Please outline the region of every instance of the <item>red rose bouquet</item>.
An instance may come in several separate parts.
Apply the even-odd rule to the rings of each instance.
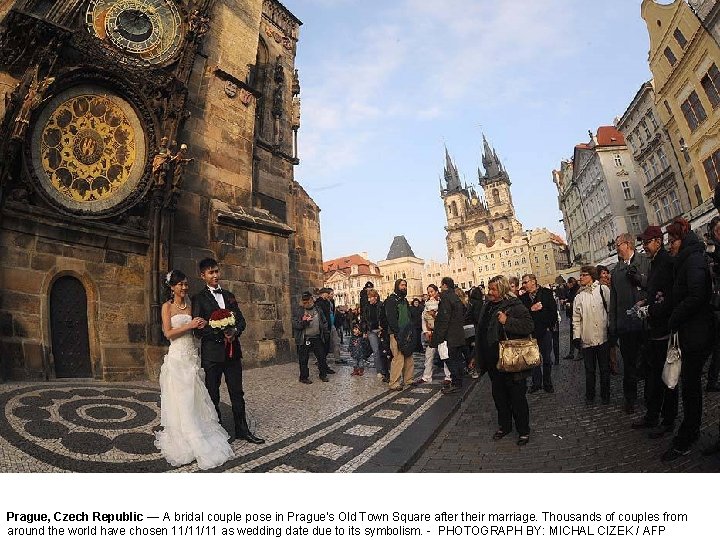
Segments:
[[[212,312],[209,321],[209,326],[219,333],[223,333],[225,340],[225,345],[227,357],[231,359],[233,355],[233,351],[234,335],[233,331],[235,328],[236,323],[234,315],[230,310],[224,309],[219,309]]]

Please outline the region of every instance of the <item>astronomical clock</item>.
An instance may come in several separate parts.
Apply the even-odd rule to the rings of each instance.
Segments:
[[[90,34],[102,40],[106,40],[125,53],[143,60],[154,65],[161,65],[174,57],[177,53],[182,42],[183,34],[182,18],[176,4],[171,0],[92,0],[87,9],[85,20],[87,28]]]
[[[144,211],[145,207],[134,208],[147,199],[153,187],[164,188],[179,176],[174,169],[189,159],[175,159],[172,143],[163,145],[162,140],[174,141],[186,115],[184,110],[189,73],[201,36],[209,29],[207,13],[211,0],[181,4],[173,0],[92,0],[88,2],[61,0],[41,17],[37,16],[45,4],[38,0],[27,0],[25,10],[9,13],[5,42],[0,41],[0,56],[5,52],[10,56],[10,65],[20,66],[29,59],[21,54],[24,46],[44,43],[35,57],[30,59],[15,91],[5,100],[10,102],[4,121],[4,130],[9,136],[1,151],[6,154],[21,145],[26,175],[27,198],[39,200],[64,213],[94,220]],[[22,185],[10,197],[24,197]],[[10,170],[0,170],[0,177],[13,177]]]

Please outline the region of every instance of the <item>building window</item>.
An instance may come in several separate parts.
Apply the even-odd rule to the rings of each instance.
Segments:
[[[501,204],[500,193],[498,189],[494,188],[492,191],[493,198],[494,202],[495,205],[499,205]]]
[[[652,135],[644,119],[641,122],[641,126],[644,132],[646,140],[648,141],[651,139]]]
[[[692,91],[688,97],[681,105],[681,109],[691,130],[694,131],[698,126],[701,123],[707,118],[705,111],[696,92]]]
[[[649,168],[647,164],[648,163],[642,163],[641,166],[643,170],[647,180],[647,183],[651,181],[653,177],[652,176]]]
[[[682,214],[682,210],[677,194],[675,190],[671,190],[669,195],[672,202],[675,217],[676,216],[680,216],[678,215]]]
[[[653,177],[657,176],[659,172],[657,166],[657,162],[654,155],[651,154],[648,159],[651,169],[652,169]]]
[[[664,51],[664,54],[670,65],[673,66],[677,61],[677,60],[674,54],[670,48],[671,47],[666,47]]]
[[[544,260],[547,261],[549,260],[549,257],[546,253],[544,256]]]
[[[713,189],[717,183],[720,177],[720,149],[718,149],[708,158],[703,162],[710,188]]]
[[[614,153],[614,160],[615,164],[617,167],[621,167],[622,165],[622,160],[620,154],[616,153],[615,155]]]
[[[670,202],[667,196],[663,196],[661,199],[662,206],[663,208],[663,212],[667,220],[671,219],[672,215],[670,207]]]
[[[653,207],[655,212],[656,220],[657,224],[661,224],[665,220],[663,220],[660,206],[658,202],[657,201],[653,203]]]
[[[457,205],[455,201],[452,201],[451,205],[451,209],[453,217],[458,217],[458,214]]]
[[[625,200],[629,200],[633,199],[633,197],[631,189],[628,181],[622,181],[621,183]]]
[[[687,43],[687,41],[685,37],[679,28],[676,28],[673,34],[674,37],[677,42],[680,46],[680,47],[684,49]]]
[[[635,234],[639,234],[641,231],[640,223],[640,219],[638,215],[631,215],[630,218],[632,233]]]
[[[669,164],[666,153],[664,152],[663,148],[659,148],[658,151],[658,157],[663,171],[669,167]]]
[[[656,119],[652,111],[649,111],[646,115],[650,122],[653,128],[653,129],[657,130],[659,127]]]
[[[713,108],[717,107],[720,102],[720,71],[715,64],[712,64],[706,75],[701,80],[701,84]]]
[[[699,187],[699,185],[695,184],[694,187],[694,191],[698,205],[702,203],[703,201],[701,191]]]

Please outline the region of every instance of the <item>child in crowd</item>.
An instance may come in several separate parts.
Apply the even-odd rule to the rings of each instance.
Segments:
[[[352,360],[352,364],[354,368],[352,374],[354,376],[360,376],[364,375],[364,371],[366,359],[372,354],[368,340],[362,334],[362,330],[358,324],[354,324],[352,328],[352,334],[349,341],[348,350]]]

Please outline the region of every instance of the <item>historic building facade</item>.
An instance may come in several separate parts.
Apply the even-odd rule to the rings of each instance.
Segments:
[[[292,355],[291,299],[309,284],[322,282],[319,209],[294,178],[300,87],[294,65],[300,21],[276,0],[142,0],[45,1],[17,0],[0,6],[0,91],[6,95],[0,113],[0,354],[4,374],[17,378],[90,377],[107,380],[156,378],[165,349],[159,313],[167,294],[161,286],[168,268],[182,269],[191,279],[191,289],[198,290],[197,260],[211,255],[220,261],[223,284],[235,292],[249,324],[242,340],[247,364],[260,363]]]
[[[368,259],[368,254],[363,252],[323,262],[324,280],[324,286],[334,289],[336,306],[357,307],[360,303],[360,294],[367,282],[371,282],[376,287],[380,287],[383,280],[379,267]]]
[[[406,238],[402,236],[395,236],[385,259],[377,263],[382,278],[381,285],[375,284],[383,299],[393,292],[395,281],[399,279],[405,279],[407,283],[408,298],[419,297],[424,293],[423,284],[424,260],[416,257]]]
[[[544,235],[538,231],[525,231],[516,214],[512,198],[510,177],[495,152],[483,135],[483,151],[482,162],[484,171],[478,170],[479,185],[483,193],[482,197],[478,195],[474,188],[461,185],[459,172],[446,149],[445,158],[444,180],[440,194],[443,201],[447,220],[446,233],[448,263],[431,263],[426,269],[424,280],[426,284],[438,280],[439,274],[448,275],[461,285],[465,283],[467,288],[478,285],[485,286],[494,275],[520,276],[528,272],[543,275],[543,284],[549,284],[555,276],[548,276],[558,268],[564,266],[563,257],[551,257],[552,261],[545,261],[544,256],[538,258],[539,266],[533,266],[532,248],[542,244],[539,239],[543,237],[547,254],[553,252],[552,243],[562,240],[548,232]],[[546,270],[544,262],[549,262],[550,266]]]
[[[642,85],[625,112],[615,125],[624,135],[638,171],[642,171],[639,183],[642,187],[649,222],[658,225],[668,224],[673,218],[691,210],[690,199],[675,152],[668,135],[658,118],[652,81],[648,81]]]
[[[676,0],[669,4],[660,4],[652,0],[642,0],[641,13],[646,23],[650,39],[649,63],[653,78],[657,112],[675,150],[689,195],[690,203],[693,208],[700,206],[711,198],[712,192],[720,177],[720,47],[685,0]]]
[[[554,181],[558,190],[560,207],[564,217],[564,223],[573,256],[573,263],[596,264],[607,257],[608,253],[614,249],[614,241],[618,234],[625,232],[639,234],[648,225],[643,194],[631,155],[625,143],[623,134],[612,126],[600,126],[596,133],[589,132],[590,142],[576,145],[571,165],[563,162],[560,170],[553,173]]]

